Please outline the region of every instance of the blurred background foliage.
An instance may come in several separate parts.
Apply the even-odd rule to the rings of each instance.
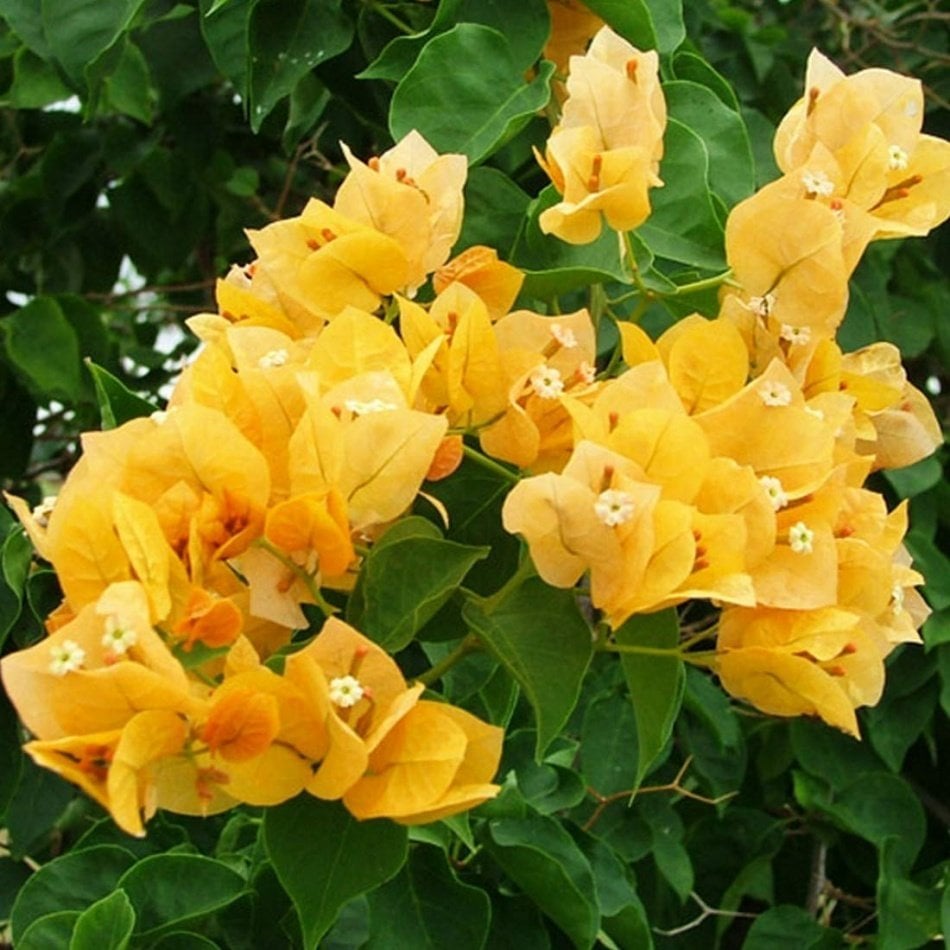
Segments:
[[[413,113],[393,97],[429,42],[458,23],[481,23],[507,33],[517,77],[534,61],[548,31],[541,3],[507,4],[493,0],[199,0],[0,0],[0,484],[34,502],[54,490],[77,457],[79,432],[101,425],[97,381],[87,361],[156,406],[193,346],[182,320],[213,305],[214,280],[251,256],[243,231],[298,212],[310,196],[329,198],[344,174],[340,140],[362,156],[381,152]],[[892,503],[910,498],[912,530],[907,544],[928,581],[925,647],[896,651],[882,704],[863,713],[861,745],[818,724],[751,717],[700,675],[687,679],[683,714],[661,764],[631,809],[621,804],[631,780],[622,751],[636,742],[616,663],[593,671],[568,731],[536,763],[529,717],[492,670],[473,664],[447,681],[447,695],[509,719],[505,795],[484,812],[508,820],[508,838],[495,828],[465,861],[435,833],[419,835],[410,864],[392,883],[348,905],[325,946],[419,946],[412,936],[388,933],[392,909],[427,887],[474,924],[472,946],[562,946],[573,924],[549,899],[581,874],[570,862],[583,855],[599,880],[603,946],[813,948],[863,944],[890,948],[919,947],[950,925],[947,857],[950,683],[950,500],[945,451],[879,481]],[[684,4],[635,1],[652,16],[666,78],[699,78],[739,110],[751,141],[756,186],[777,176],[769,147],[775,123],[800,94],[807,52],[816,44],[847,72],[876,65],[915,75],[926,85],[926,132],[950,138],[950,14],[939,0],[844,3],[836,0],[697,0]],[[261,851],[252,814],[201,822],[157,820],[147,841],[131,846],[65,785],[21,760],[16,722],[5,700],[0,712],[0,812],[10,854],[0,857],[0,922],[37,862],[120,843],[141,858],[175,850],[205,855],[243,871],[242,894],[193,916],[193,946],[293,946],[298,939],[288,901]],[[900,347],[912,382],[929,395],[946,430],[950,389],[950,231],[945,226],[927,239],[874,244],[856,274],[841,343],[849,350],[883,338]],[[483,242],[531,269],[535,297],[576,292],[568,268],[546,259],[523,231],[531,200],[547,183],[530,154],[550,128],[544,117],[527,115],[502,130],[470,176],[464,245]],[[58,595],[50,572],[26,569],[28,550],[1,509],[0,641],[9,649],[32,641]],[[683,314],[657,309],[645,315],[653,330]],[[463,82],[476,64],[461,63],[445,82]],[[529,840],[548,842],[544,862],[526,847]],[[608,15],[623,5],[602,0],[589,5]]]

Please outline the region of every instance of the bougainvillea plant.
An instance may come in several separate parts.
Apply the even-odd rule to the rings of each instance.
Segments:
[[[78,787],[83,839],[23,881],[8,916],[17,947],[84,946],[108,930],[115,946],[239,946],[242,913],[277,946],[607,946],[774,944],[775,933],[815,948],[874,933],[872,906],[832,883],[822,831],[799,902],[777,897],[771,861],[798,815],[744,789],[743,734],[760,743],[759,783],[784,767],[771,724],[805,723],[794,795],[803,810],[875,846],[881,947],[916,947],[940,931],[935,915],[948,866],[919,864],[918,816],[870,819],[889,799],[867,797],[870,769],[858,785],[808,768],[818,755],[864,762],[860,713],[885,695],[888,661],[903,644],[918,652],[929,607],[908,547],[909,502],[894,500],[881,474],[927,463],[943,442],[940,422],[891,341],[851,347],[840,336],[855,271],[877,243],[924,236],[950,216],[950,142],[923,132],[925,93],[919,80],[882,67],[845,72],[817,48],[808,55],[800,96],[773,130],[774,173],[756,169],[743,116],[727,83],[687,45],[680,16],[659,4],[529,3],[508,31],[504,13],[443,1],[427,30],[401,20],[406,4],[365,6],[409,34],[385,44],[362,75],[396,81],[388,116],[392,143],[371,151],[341,141],[337,178],[318,196],[247,231],[247,252],[215,281],[213,304],[185,321],[199,344],[158,401],[93,362],[101,427],[83,432],[77,460],[53,493],[12,492],[3,571],[20,611],[32,578],[43,577],[44,626],[11,641],[0,670],[29,762]],[[301,4],[300,30],[237,85],[255,127],[327,52],[299,42],[310,16],[345,49],[348,19],[337,3]],[[221,1],[166,16],[197,17],[207,38],[227,22],[254,43],[278,5]],[[717,894],[699,887],[696,866],[715,865],[734,833],[744,858]],[[101,50],[114,103],[136,62],[133,42]],[[31,327],[22,313],[5,336],[14,359]],[[3,11],[34,59],[25,12]],[[883,765],[879,778],[897,811],[907,803]],[[704,811],[685,837],[677,803]],[[40,36],[55,47],[58,27],[43,8]],[[513,166],[535,185],[528,195],[502,173]],[[274,88],[285,60],[308,68]],[[29,844],[16,831],[10,861]]]

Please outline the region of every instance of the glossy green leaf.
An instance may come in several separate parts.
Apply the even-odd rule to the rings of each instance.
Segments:
[[[24,591],[33,551],[29,539],[17,524],[10,529],[0,548],[0,616],[0,643],[1,645],[20,614]]]
[[[83,81],[87,67],[113,46],[128,30],[146,0],[42,0],[41,6],[44,35],[51,53],[59,62],[68,76],[76,83]]]
[[[111,429],[132,419],[148,415],[156,411],[157,407],[130,390],[118,379],[109,372],[88,359],[86,365],[93,379],[102,422],[102,429]]]
[[[371,894],[369,900],[371,926],[367,950],[417,950],[451,947],[455,950],[479,950],[485,945],[490,919],[490,902],[487,894],[478,888],[460,882],[448,864],[445,854],[439,848],[420,846],[411,851],[409,860],[398,875]]]
[[[11,913],[11,926],[15,941],[24,934],[29,926],[46,915],[63,911],[81,911],[113,891],[122,875],[135,864],[135,857],[129,852],[116,846],[102,845],[68,853],[44,865],[29,879],[20,892]]]
[[[490,842],[487,849],[506,874],[532,899],[542,912],[553,920],[568,936],[577,947],[591,947],[600,926],[596,888],[590,862],[556,819],[535,815],[520,819],[497,819],[489,823]]]
[[[80,355],[76,334],[57,301],[49,297],[37,297],[1,322],[7,358],[33,392],[45,400],[59,399],[74,403],[81,394]]]
[[[880,921],[878,933],[879,946],[888,950],[910,950],[941,939],[941,910],[946,884],[939,880],[935,886],[925,887],[906,877],[907,869],[900,838],[895,836],[885,840],[882,845],[877,891],[877,904]]]
[[[416,35],[395,37],[380,54],[358,77],[364,79],[386,79],[398,82],[411,67],[427,43],[433,38],[460,23],[474,23],[493,28],[507,35],[511,44],[513,58],[524,70],[531,66],[538,57],[545,42],[550,28],[549,14],[544,0],[522,0],[514,4],[507,0],[441,0],[436,14],[428,30]]]
[[[664,158],[659,169],[665,187],[651,190],[652,214],[636,232],[656,256],[695,267],[719,271],[725,267],[723,230],[715,210],[709,188],[709,154],[700,136],[675,119],[670,119],[667,126]]]
[[[491,28],[475,24],[461,24],[430,41],[396,88],[391,103],[389,124],[392,135],[397,140],[416,128],[438,152],[463,152],[473,165],[484,159],[519,130],[548,100],[552,64],[544,63],[534,78],[528,83],[506,36]],[[462,71],[457,68],[460,62],[480,63],[478,71]]]
[[[755,185],[754,164],[748,135],[743,120],[736,110],[729,107],[709,88],[690,81],[678,80],[664,84],[663,88],[670,117],[680,122],[701,138],[708,154],[708,178],[710,188],[729,206],[735,205],[753,192]]]
[[[368,636],[391,652],[396,652],[405,647],[426,622],[434,615],[457,589],[473,565],[487,556],[490,549],[472,547],[439,538],[405,537],[390,541],[384,536],[381,543],[374,546],[367,557],[360,574],[361,596],[353,601],[362,606],[358,613],[348,609],[347,620],[357,626]]]
[[[248,24],[250,64],[248,81],[250,125],[256,133],[279,101],[290,95],[303,77],[319,64],[343,52],[350,44],[353,33],[352,23],[341,9],[340,0],[259,0],[254,5]]]
[[[833,950],[842,946],[840,933],[823,927],[802,908],[788,905],[769,908],[754,921],[743,944],[743,950]]]
[[[530,203],[530,197],[507,176],[497,169],[485,166],[470,169],[464,189],[465,212],[461,234],[455,248],[456,253],[473,245],[484,245],[495,248],[504,260],[507,256],[514,237],[518,232]]]
[[[101,899],[82,912],[77,920],[69,946],[69,950],[123,950],[127,947],[135,925],[136,917],[134,910],[124,891],[120,889]]]
[[[80,915],[78,911],[68,911],[64,910],[48,914],[38,919],[31,924],[17,941],[17,950],[69,950],[74,929]]]
[[[671,734],[683,697],[685,684],[684,663],[671,653],[669,657],[646,653],[627,652],[619,654],[636,720],[639,760],[637,766],[634,785],[638,786],[657,760]],[[616,631],[616,640],[619,646],[645,647],[649,649],[675,649],[679,641],[679,627],[676,612],[673,608],[653,614],[635,615]]]
[[[166,934],[157,941],[149,944],[149,950],[220,950],[219,944],[205,936],[193,932],[176,930]]]
[[[304,794],[291,801],[266,811],[264,821],[264,840],[268,855],[284,888],[294,903],[304,935],[305,950],[313,950],[333,923],[341,907],[350,900],[380,885],[395,875],[406,860],[407,832],[405,828],[387,820],[356,821],[339,802],[325,802]],[[319,843],[316,851],[301,846],[302,840]]]
[[[64,100],[72,94],[72,90],[66,85],[52,64],[24,46],[14,55],[13,66],[14,73],[13,81],[2,97],[5,102],[18,109],[41,108],[51,103]]]
[[[533,707],[537,724],[536,754],[540,756],[560,730],[576,705],[582,681],[592,654],[590,630],[578,611],[572,592],[553,589],[537,578],[531,578],[498,601],[472,599],[465,605],[463,616],[471,628],[518,682]]]
[[[114,67],[104,81],[103,99],[112,109],[146,124],[151,123],[157,99],[157,94],[152,85],[148,64],[139,47],[127,39],[121,45],[121,49]]]
[[[248,34],[249,21],[256,0],[230,0],[224,8],[217,4],[218,9],[213,17],[208,14],[215,0],[200,0],[201,15],[200,20],[201,32],[213,61],[222,74],[229,79],[243,101],[247,102],[247,83],[249,63]]]
[[[637,721],[629,701],[617,692],[597,697],[587,708],[584,716],[581,735],[581,765],[584,777],[588,784],[603,795],[610,795],[636,786],[638,755]]]
[[[168,853],[149,856],[141,860],[120,878],[118,884],[126,893],[136,915],[135,933],[152,935],[178,927],[184,922],[203,918],[229,904],[241,895],[245,886],[244,879],[234,870],[222,863],[201,855]],[[181,886],[184,881],[189,882],[187,887]]]

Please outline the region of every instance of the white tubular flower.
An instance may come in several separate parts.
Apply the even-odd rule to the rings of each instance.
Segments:
[[[573,330],[569,327],[565,327],[557,323],[553,323],[550,328],[552,336],[563,347],[567,349],[577,348],[578,342]]]
[[[758,387],[758,392],[763,403],[767,406],[787,406],[791,404],[792,398],[792,393],[788,386],[778,381],[773,381],[767,380]]]
[[[789,531],[789,543],[791,548],[795,553],[804,554],[809,554],[813,553],[814,531],[807,526],[804,522],[800,521],[792,526]]]
[[[50,647],[52,659],[49,666],[50,671],[58,676],[63,676],[81,668],[85,660],[85,652],[78,644],[71,640],[64,640],[61,644]]]
[[[532,373],[529,380],[531,387],[538,396],[545,399],[557,399],[562,393],[564,389],[564,384],[559,371],[551,367],[541,366]]]
[[[600,521],[609,527],[614,527],[626,523],[633,517],[635,510],[635,505],[631,496],[625,492],[613,489],[609,489],[600,493],[594,505],[595,513]]]
[[[280,348],[268,352],[257,361],[260,368],[268,368],[279,367],[285,365],[289,358],[288,350]]]
[[[134,630],[122,627],[118,618],[114,614],[106,617],[105,632],[101,640],[102,645],[108,650],[117,655],[124,655],[137,641],[138,637]]]
[[[816,171],[806,170],[803,174],[801,180],[807,193],[812,196],[829,197],[834,191],[834,184],[823,171]]]
[[[398,408],[396,405],[377,398],[365,403],[356,399],[347,399],[344,404],[347,410],[355,415],[360,416],[373,413],[389,411],[393,411]]]
[[[773,507],[776,511],[780,510],[788,505],[789,501],[788,497],[782,486],[781,482],[777,477],[769,476],[763,476],[758,480],[766,492]]]
[[[342,708],[349,708],[357,704],[365,694],[365,689],[353,675],[332,678],[329,683],[329,698],[336,705]]]
[[[794,345],[805,345],[809,343],[811,339],[811,331],[809,327],[800,327],[782,323],[780,331],[780,335],[782,339]]]
[[[897,144],[893,144],[889,147],[888,158],[888,164],[890,169],[896,171],[902,171],[906,169],[909,163],[909,157],[906,151]]]

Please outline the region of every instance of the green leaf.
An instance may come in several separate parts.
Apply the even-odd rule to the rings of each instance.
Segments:
[[[891,699],[886,694],[882,703],[865,711],[869,739],[872,746],[892,771],[900,772],[906,755],[911,747],[930,725],[939,697],[939,685],[935,676],[921,688],[909,694]]]
[[[545,0],[521,0],[514,4],[507,0],[442,0],[428,31],[412,36],[400,36],[392,40],[379,55],[358,77],[364,79],[383,79],[399,81],[416,60],[420,52],[431,39],[460,23],[472,23],[494,28],[508,36],[513,58],[525,71],[534,63],[542,49],[550,30],[550,18]]]
[[[509,178],[499,170],[484,165],[470,170],[464,189],[465,212],[462,229],[456,248],[456,253],[474,245],[483,245],[496,248],[501,252],[507,251],[524,218],[530,203],[530,197]]]
[[[620,654],[622,666],[629,690],[631,703],[636,717],[639,759],[637,766],[634,787],[638,787],[657,760],[671,734],[684,694],[685,678],[683,661],[671,653],[669,657],[646,653],[626,652]],[[654,614],[634,615],[615,632],[617,645],[645,647],[649,649],[675,649],[679,641],[679,625],[675,609],[671,608]]]
[[[736,110],[728,106],[711,90],[694,82],[679,80],[664,84],[663,89],[670,117],[680,122],[701,138],[706,148],[709,161],[708,179],[710,188],[730,207],[750,195],[755,187],[754,166],[749,137],[742,119]]]
[[[583,774],[588,784],[603,795],[610,795],[628,789],[633,789],[636,783],[638,758],[637,743],[637,720],[629,702],[621,695],[615,693],[598,697],[588,706],[583,720],[580,751]]]
[[[0,548],[0,565],[2,572],[0,579],[0,645],[4,640],[20,614],[24,591],[33,552],[29,539],[17,523],[10,530]]]
[[[572,592],[553,589],[537,578],[530,578],[498,602],[471,598],[463,608],[463,618],[517,681],[533,707],[537,724],[536,755],[540,756],[561,729],[576,705],[582,681],[592,655],[590,630],[578,611]]]
[[[877,888],[877,905],[879,916],[878,945],[884,950],[910,950],[940,939],[942,893],[943,885],[926,888],[906,877],[907,868],[899,835],[885,839],[882,845],[880,869]]]
[[[204,917],[229,904],[241,895],[245,887],[244,879],[238,873],[222,863],[201,855],[169,853],[149,856],[141,860],[120,878],[118,884],[126,893],[136,915],[135,933],[153,935],[181,925],[182,923]]]
[[[811,915],[801,908],[787,905],[782,905],[768,909],[754,921],[742,946],[744,950],[832,950],[842,945],[840,933],[825,928],[818,924]]]
[[[58,399],[72,403],[80,398],[82,384],[80,372],[79,348],[76,333],[56,300],[49,297],[37,297],[4,319],[1,324],[7,357],[29,387],[41,400]]]
[[[249,65],[248,34],[249,21],[256,0],[231,0],[223,10],[218,3],[218,12],[213,16],[208,16],[213,0],[200,0],[201,11],[200,24],[201,33],[213,60],[220,72],[229,79],[243,101],[247,102],[247,81]]]
[[[156,942],[149,944],[149,950],[220,950],[220,945],[207,937],[197,933],[185,931],[174,931],[166,934]]]
[[[439,848],[421,846],[412,849],[408,862],[397,876],[372,893],[369,898],[371,927],[366,950],[417,950],[447,948],[454,950],[481,950],[485,943],[490,921],[490,902],[487,894],[478,888],[460,882],[450,867],[443,852]]]
[[[135,863],[134,855],[122,848],[109,845],[103,845],[68,853],[41,867],[25,884],[18,896],[11,913],[11,926],[15,943],[32,923],[49,914],[70,910],[80,911],[113,891],[123,873]]]
[[[104,80],[103,100],[113,109],[146,124],[151,123],[157,99],[157,94],[152,85],[148,64],[141,50],[127,38],[122,45],[118,59],[112,71]]]
[[[486,157],[518,131],[548,100],[553,64],[544,62],[533,80],[525,83],[523,67],[518,63],[507,37],[496,30],[476,24],[461,24],[429,41],[416,62],[399,83],[392,97],[389,125],[394,139],[399,140],[412,129],[417,129],[438,152],[463,152],[474,165]],[[479,63],[478,70],[459,70],[458,63]]]
[[[303,930],[305,950],[314,949],[333,923],[341,907],[353,898],[365,893],[393,877],[405,862],[407,850],[407,829],[387,820],[356,821],[339,802],[325,802],[304,794],[291,801],[266,811],[264,819],[264,840],[268,855],[282,884],[294,903]],[[302,841],[319,842],[317,852],[301,846]]]
[[[136,915],[128,898],[123,890],[118,890],[101,899],[83,911],[77,920],[69,946],[69,950],[126,950],[135,925]]]
[[[790,725],[790,735],[795,756],[807,771],[829,783],[835,790],[851,785],[855,778],[866,773],[880,771],[882,763],[867,744],[819,722],[812,722],[802,719],[796,719]]]
[[[496,819],[489,823],[490,840],[487,849],[504,871],[536,904],[538,908],[561,928],[578,948],[593,946],[599,926],[596,888],[590,863],[559,822],[552,818],[535,815],[520,819]]]
[[[23,756],[20,747],[21,740],[17,715],[5,693],[0,693],[0,821],[5,813],[19,781]],[[9,906],[5,910],[0,901],[0,919],[6,919],[9,915]]]
[[[897,492],[900,498],[910,498],[923,493],[941,482],[943,475],[943,470],[939,458],[934,454],[911,465],[898,469],[892,469],[884,471],[884,476]]]
[[[59,62],[68,76],[77,84],[84,81],[87,67],[110,49],[129,29],[136,15],[146,0],[42,0],[41,4],[44,33],[51,53]]]
[[[343,52],[350,44],[353,34],[352,24],[341,9],[341,0],[259,0],[253,7],[248,23],[250,65],[248,80],[251,130],[258,133],[264,121],[280,100],[290,95],[304,76],[319,64]]]
[[[723,230],[714,207],[708,183],[709,167],[709,154],[700,136],[675,119],[670,119],[667,126],[664,157],[659,171],[665,187],[651,190],[652,214],[636,232],[656,256],[699,268],[719,271],[725,268]]]
[[[12,84],[3,96],[3,100],[14,108],[23,109],[41,108],[51,103],[66,99],[72,94],[72,90],[66,86],[52,64],[37,55],[25,45],[15,55],[13,61],[14,76]]]
[[[641,50],[656,49],[658,45],[658,38],[648,3],[643,0],[586,0],[585,5],[604,20],[618,34]]]
[[[542,212],[560,201],[560,196],[552,184],[544,189],[528,209],[528,220],[513,252],[513,262],[527,273],[522,293],[536,299],[546,300],[586,286],[592,283],[627,280],[622,262],[616,233],[605,227],[597,240],[586,245],[574,245],[542,232],[537,222]]]
[[[78,911],[58,911],[46,915],[32,923],[19,939],[16,945],[19,950],[69,950],[74,927],[80,915]]]
[[[457,589],[472,566],[487,556],[490,550],[486,547],[476,548],[436,538],[408,537],[386,543],[386,535],[382,544],[375,545],[365,560],[360,576],[362,610],[354,617],[348,610],[347,619],[362,630],[365,634],[391,652],[397,652],[406,646],[422,626],[432,617]]]
[[[89,360],[85,360],[86,365],[92,377],[101,416],[103,430],[114,428],[134,418],[149,415],[156,411],[157,407],[130,390],[118,379],[105,369]]]

